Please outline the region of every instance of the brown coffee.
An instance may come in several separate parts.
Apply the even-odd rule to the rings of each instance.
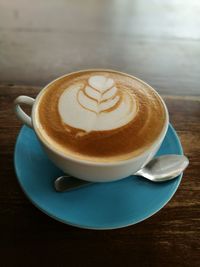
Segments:
[[[104,162],[125,160],[138,155],[154,143],[161,133],[166,121],[166,114],[163,102],[158,95],[150,86],[131,76],[121,73],[113,71],[102,71],[94,70],[92,71],[83,71],[70,74],[60,78],[48,85],[44,92],[40,97],[37,110],[37,127],[40,134],[49,144],[62,153],[71,157],[92,161],[100,161]]]

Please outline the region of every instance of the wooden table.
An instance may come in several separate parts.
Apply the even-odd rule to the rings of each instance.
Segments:
[[[200,3],[196,1],[134,1],[129,0],[115,1],[80,1],[38,1],[30,2],[23,0],[12,1],[0,0],[0,161],[1,175],[0,198],[0,266],[148,266],[182,266],[194,267],[199,266],[200,258],[200,116],[200,65],[199,61],[200,55]],[[34,207],[25,196],[18,185],[13,164],[13,154],[16,138],[21,125],[14,115],[12,105],[14,98],[22,94],[35,97],[43,85],[59,75],[75,70],[92,67],[111,68],[127,72],[145,80],[152,85],[163,95],[170,113],[170,120],[180,136],[185,153],[190,158],[190,164],[185,173],[179,189],[171,201],[159,212],[152,217],[136,225],[122,229],[107,231],[84,230],[65,225],[53,220]]]

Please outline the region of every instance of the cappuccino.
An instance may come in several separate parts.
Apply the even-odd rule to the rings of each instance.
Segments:
[[[41,138],[45,139],[52,148],[62,153],[71,157],[85,160],[107,162],[112,161],[119,161],[128,159],[138,155],[152,145],[161,133],[166,121],[166,114],[164,105],[160,97],[150,86],[139,80],[129,75],[118,72],[106,70],[88,70],[74,73],[64,76],[56,80],[49,84],[40,97],[36,112],[37,120],[37,128]]]

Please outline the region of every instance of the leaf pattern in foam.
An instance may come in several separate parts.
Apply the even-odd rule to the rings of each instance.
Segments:
[[[79,91],[78,96],[78,101],[81,106],[86,109],[96,113],[98,114],[102,112],[107,111],[112,108],[119,102],[120,98],[119,93],[118,95],[118,90],[115,86],[114,81],[113,79],[102,76],[93,76],[89,78],[88,83],[89,85],[85,86],[85,88]]]
[[[116,129],[125,125],[131,121],[134,117],[136,113],[137,108],[137,104],[132,94],[131,94],[126,90],[119,90],[115,85],[114,81],[110,79],[101,76],[95,79],[94,80],[95,75],[91,80],[80,83],[74,84],[68,87],[63,93],[60,98],[58,107],[61,118],[64,124],[69,126],[73,128],[80,129],[81,131],[85,131],[85,135],[86,134],[92,131],[103,131]],[[96,80],[101,81],[101,88]]]

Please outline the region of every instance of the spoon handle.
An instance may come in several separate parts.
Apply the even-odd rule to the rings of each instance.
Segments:
[[[86,181],[67,175],[63,176],[62,176],[55,180],[54,185],[55,188],[57,192],[64,192],[69,191],[73,189],[77,189],[87,185],[92,183],[87,181]]]

